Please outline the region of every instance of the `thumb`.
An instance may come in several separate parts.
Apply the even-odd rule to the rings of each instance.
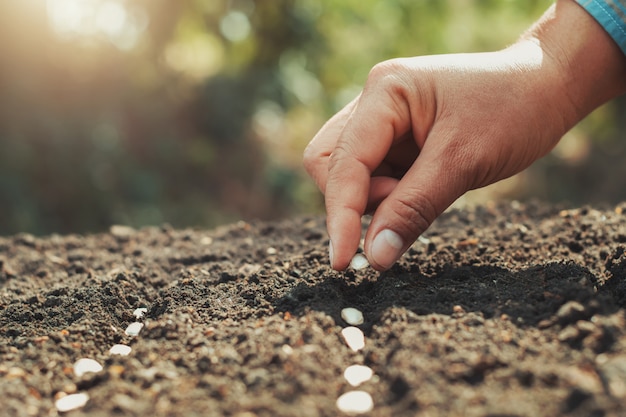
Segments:
[[[370,263],[376,270],[385,270],[391,267],[399,258],[432,223],[438,216],[469,188],[467,170],[462,167],[467,164],[458,163],[459,155],[451,155],[453,151],[430,146],[427,142],[412,166],[398,183],[391,193],[381,202],[374,214],[365,238],[365,252]],[[430,136],[429,140],[432,144],[435,138]]]

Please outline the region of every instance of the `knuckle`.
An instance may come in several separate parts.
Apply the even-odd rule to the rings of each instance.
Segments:
[[[419,97],[419,93],[414,87],[411,81],[411,75],[407,72],[408,70],[402,59],[393,59],[376,64],[370,71],[364,90],[364,96],[371,98],[374,96],[378,104],[378,111],[382,113],[387,111],[392,115],[405,115],[409,113],[407,106],[414,98]]]
[[[431,224],[438,215],[438,211],[428,199],[414,195],[397,199],[392,208],[395,214],[401,219],[406,229],[404,232],[414,238],[422,234]]]
[[[305,169],[308,173],[314,172],[314,169],[319,162],[318,154],[310,143],[305,149],[303,153],[302,162]]]
[[[390,74],[394,74],[402,70],[402,65],[400,59],[391,59],[384,61],[380,62],[374,65],[370,71],[368,76],[368,80],[375,81],[385,80],[388,79]]]
[[[454,168],[447,171],[455,173],[456,178],[453,178],[453,183],[459,186],[459,192],[464,192],[470,189],[478,188],[489,184],[493,180],[491,179],[495,161],[491,150],[483,148],[479,143],[474,143],[473,146],[459,146],[456,152],[448,157],[448,166]]]
[[[329,170],[334,170],[348,162],[354,159],[355,152],[348,143],[340,142],[329,156]]]
[[[405,84],[402,80],[405,69],[401,59],[393,59],[377,63],[369,72],[366,84],[366,88],[380,88],[384,90],[388,90],[393,91],[404,88]]]
[[[324,193],[326,188],[328,166],[327,161],[328,157],[322,152],[311,142],[305,149],[303,153],[302,163],[308,175],[313,179],[320,190]]]

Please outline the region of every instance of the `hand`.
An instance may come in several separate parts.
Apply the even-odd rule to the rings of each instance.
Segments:
[[[552,149],[564,133],[595,107],[624,90],[624,57],[599,26],[574,2],[563,0],[549,10],[535,27],[515,45],[499,52],[432,56],[390,60],[374,67],[361,94],[326,123],[305,150],[304,162],[306,169],[325,195],[332,267],[339,270],[346,268],[359,245],[362,215],[369,211],[375,211],[365,237],[365,253],[374,268],[381,270],[389,268],[447,207],[468,190],[485,186],[519,172]],[[572,60],[582,57],[600,67],[583,69]],[[604,81],[598,81],[598,74],[605,75]]]

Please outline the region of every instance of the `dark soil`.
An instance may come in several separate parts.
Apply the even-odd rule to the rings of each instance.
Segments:
[[[338,273],[328,268],[327,239],[322,218],[299,218],[277,223],[241,223],[209,231],[148,228],[137,231],[115,228],[107,235],[34,237],[26,234],[0,239],[0,404],[4,416],[55,416],[54,401],[65,393],[86,392],[91,397],[86,406],[68,415],[190,416],[337,416],[336,398],[351,388],[341,374],[349,364],[367,364],[376,376],[360,387],[374,398],[373,416],[626,416],[626,204],[601,210],[589,208],[564,210],[551,206],[513,203],[445,213],[391,270],[381,274],[371,269]],[[354,354],[341,339],[341,308],[355,306],[364,312],[365,349]],[[78,377],[72,373],[73,362],[86,356],[102,363],[105,370]],[[134,321],[133,309],[147,306],[143,331],[135,338],[124,335],[125,326]],[[130,356],[111,356],[107,350],[118,342],[133,346]]]

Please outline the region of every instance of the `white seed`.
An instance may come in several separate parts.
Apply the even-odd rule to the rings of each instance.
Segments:
[[[115,344],[110,348],[109,353],[112,355],[118,355],[125,356],[129,355],[132,350],[133,349],[129,346],[121,344]]]
[[[125,333],[130,336],[137,336],[141,330],[143,328],[144,324],[139,322],[133,322],[126,328]]]
[[[363,383],[368,381],[372,378],[373,374],[373,370],[367,366],[359,365],[352,365],[345,369],[344,373],[344,377],[349,384],[355,387]]]
[[[147,308],[138,308],[134,310],[133,315],[138,319],[142,318],[148,310]]]
[[[365,345],[365,341],[363,332],[357,327],[350,326],[342,329],[341,333],[347,345],[355,352],[363,349]]]
[[[360,414],[369,412],[374,408],[373,400],[370,394],[364,391],[350,391],[340,396],[336,401],[336,405],[339,410],[345,413],[354,414]]]
[[[351,268],[358,270],[365,268],[370,265],[366,257],[362,254],[356,254],[352,259],[350,264]]]
[[[80,377],[87,373],[91,372],[96,373],[102,371],[103,367],[96,361],[92,359],[86,358],[82,358],[75,362],[73,366],[73,371],[76,376]]]
[[[89,395],[86,393],[78,393],[65,396],[57,400],[55,404],[56,409],[60,412],[66,412],[80,408],[86,405],[89,399]]]
[[[282,345],[281,349],[283,352],[284,353],[289,356],[289,355],[293,354],[293,349],[290,345],[286,344],[285,344],[283,345]]]
[[[342,309],[341,314],[342,319],[347,323],[351,325],[358,325],[363,324],[364,320],[362,312],[355,308],[350,307]]]

